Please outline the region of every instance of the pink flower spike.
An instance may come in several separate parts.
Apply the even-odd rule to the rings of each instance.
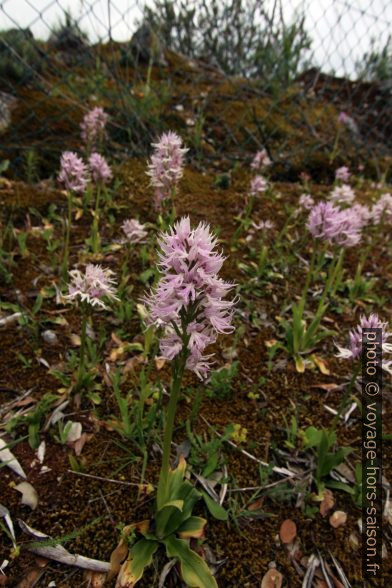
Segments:
[[[102,107],[95,107],[85,115],[80,126],[81,130],[81,137],[86,146],[92,148],[96,147],[99,142],[102,141],[105,135],[105,128],[108,121],[108,114],[104,111]]]
[[[374,224],[379,224],[382,219],[387,222],[392,222],[392,195],[389,193],[384,193],[379,199],[377,203],[372,206],[371,213],[372,219]]]
[[[145,225],[141,224],[137,219],[129,219],[124,221],[121,227],[129,243],[134,244],[139,243],[144,241],[148,233],[145,229]]]
[[[338,351],[337,357],[345,359],[357,359],[361,356],[362,348],[362,330],[365,329],[382,328],[381,339],[381,343],[383,352],[388,353],[392,353],[392,344],[387,342],[387,341],[392,335],[391,331],[387,331],[388,324],[381,321],[376,313],[372,313],[367,317],[362,315],[358,326],[349,332],[349,343],[348,348],[344,348],[337,345]],[[388,371],[390,371],[391,361],[383,361],[382,367]]]
[[[108,308],[102,299],[119,300],[115,293],[115,281],[112,276],[114,275],[112,271],[99,265],[88,264],[85,269],[85,274],[76,269],[70,271],[69,274],[71,279],[69,285],[69,290],[68,294],[65,298],[72,300],[78,300],[82,302],[86,302],[92,306],[98,306],[104,309]]]
[[[348,182],[351,175],[349,168],[347,166],[343,166],[335,170],[335,179],[344,182]]]
[[[265,148],[263,148],[263,149],[257,152],[254,157],[251,164],[251,167],[253,170],[260,171],[269,166],[273,163],[272,162]]]
[[[250,195],[255,197],[258,196],[267,190],[268,184],[267,180],[262,176],[261,175],[257,175],[252,179],[250,189]]]
[[[112,177],[112,173],[111,169],[106,160],[103,156],[98,153],[94,152],[90,156],[88,161],[93,181],[97,184],[106,184],[110,181]]]
[[[340,186],[336,186],[330,194],[329,197],[330,200],[335,203],[346,203],[350,204],[355,198],[355,193],[349,184],[344,184]]]
[[[329,202],[322,202],[317,204],[311,209],[307,223],[307,227],[314,238],[323,240],[328,242],[332,245],[339,245],[349,247],[356,245],[360,241],[361,237],[362,220],[356,211],[351,208],[343,210],[341,210]]]
[[[299,199],[299,204],[302,208],[306,210],[310,210],[314,205],[314,201],[313,197],[310,194],[302,193]]]
[[[88,181],[88,171],[86,166],[82,160],[74,152],[66,151],[62,153],[60,161],[60,171],[58,177],[58,181],[63,184],[66,190],[77,193],[83,193],[87,187]]]
[[[221,254],[215,251],[216,241],[207,224],[201,223],[195,228],[191,229],[189,217],[184,217],[167,232],[161,236],[159,243],[161,251],[159,257],[159,267],[162,275],[155,289],[145,299],[150,323],[162,328],[163,334],[160,343],[160,350],[163,358],[173,360],[181,353],[186,345],[186,368],[194,372],[201,378],[206,377],[210,368],[211,355],[205,354],[205,349],[216,341],[218,334],[233,332],[232,320],[234,300],[224,300],[225,296],[234,286],[218,277],[218,273],[222,266],[224,259]]]
[[[183,175],[184,161],[184,157],[189,149],[182,147],[182,140],[175,132],[169,132],[163,134],[157,143],[153,143],[154,151],[149,163],[147,174],[150,178],[150,183],[155,189],[155,200],[154,205],[156,209],[160,209],[163,201],[170,198],[179,181]]]

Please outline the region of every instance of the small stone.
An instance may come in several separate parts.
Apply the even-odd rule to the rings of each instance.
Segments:
[[[343,511],[336,511],[330,516],[329,521],[331,526],[335,528],[345,525],[345,524],[347,520],[347,515],[348,514]]]
[[[56,333],[54,331],[47,329],[49,330],[45,330],[42,334],[42,337],[45,342],[51,345],[57,344],[58,340]]]

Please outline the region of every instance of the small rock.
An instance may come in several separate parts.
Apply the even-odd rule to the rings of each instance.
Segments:
[[[345,524],[347,520],[347,515],[348,514],[343,511],[336,511],[330,516],[329,521],[331,526],[335,528],[345,525]]]
[[[55,332],[49,329],[47,330],[46,330],[42,333],[42,337],[47,344],[53,345],[57,343],[59,341]]]

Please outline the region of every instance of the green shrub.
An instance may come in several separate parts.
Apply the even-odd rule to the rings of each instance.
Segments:
[[[260,0],[176,0],[154,0],[153,4],[145,9],[145,20],[158,35],[167,47],[190,57],[203,59],[217,66],[226,73],[232,75],[242,75],[263,78],[263,81],[270,81],[286,84],[299,73],[303,62],[304,52],[310,48],[310,38],[305,29],[304,16],[297,14],[290,24],[286,24],[281,14],[271,16],[267,14]]]
[[[41,71],[43,63],[43,55],[39,49],[30,30],[28,29],[12,29],[5,31],[0,31],[0,78],[4,81],[6,85],[12,87],[13,83],[29,82],[34,78],[35,72]]]

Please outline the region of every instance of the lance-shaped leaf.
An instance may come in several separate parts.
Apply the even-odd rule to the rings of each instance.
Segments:
[[[152,563],[153,556],[159,545],[158,541],[154,541],[143,538],[133,545],[129,553],[129,558],[122,564],[116,583],[116,588],[133,588],[138,581],[142,578],[145,568]]]
[[[204,528],[207,522],[206,519],[197,516],[193,516],[184,521],[180,526],[177,531],[181,539],[195,538],[197,539],[202,537],[204,532]]]
[[[182,539],[177,539],[173,534],[164,540],[168,557],[177,557],[180,563],[182,578],[189,588],[218,588],[217,583],[206,563],[201,557],[191,550],[187,542]]]
[[[122,564],[126,558],[128,554],[129,549],[127,541],[127,537],[135,530],[142,534],[147,533],[149,528],[149,520],[144,520],[138,523],[129,525],[123,528],[121,538],[119,543],[112,553],[110,559],[110,570],[108,576],[108,580],[113,579],[118,573]]]
[[[209,511],[212,516],[218,520],[227,521],[228,517],[227,511],[219,504],[212,499],[206,492],[202,491],[202,495]]]

